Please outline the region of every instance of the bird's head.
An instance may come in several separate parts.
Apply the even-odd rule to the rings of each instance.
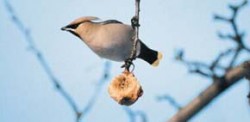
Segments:
[[[84,27],[79,25],[83,25],[84,23],[91,22],[94,20],[99,20],[99,18],[91,16],[86,16],[88,17],[82,17],[77,19],[73,21],[69,24],[61,28],[61,30],[70,32],[71,33],[78,37],[80,37],[78,30],[79,30],[79,27]]]

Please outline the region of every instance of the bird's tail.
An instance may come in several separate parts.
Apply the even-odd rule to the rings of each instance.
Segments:
[[[141,46],[140,55],[139,53],[138,58],[140,58],[144,60],[150,64],[155,67],[159,65],[160,61],[163,57],[162,53],[151,49],[147,47],[144,43],[141,42]]]

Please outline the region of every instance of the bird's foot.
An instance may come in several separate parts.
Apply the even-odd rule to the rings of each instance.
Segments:
[[[125,68],[125,70],[130,71],[131,64],[133,67],[131,71],[133,71],[135,66],[133,63],[133,59],[127,59],[123,65],[122,64],[121,68]]]

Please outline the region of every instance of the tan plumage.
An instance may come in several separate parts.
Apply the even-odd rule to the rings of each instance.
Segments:
[[[110,20],[99,22],[94,22],[94,20],[98,20],[98,18],[96,17],[92,17],[88,16],[90,17],[82,17],[75,20],[68,25],[62,28],[62,30],[65,30],[70,32],[78,37],[84,42],[86,43],[91,50],[101,57],[116,61],[124,61],[130,57],[131,52],[134,39],[135,32],[133,28],[129,25],[123,24],[120,22],[116,20]],[[137,45],[137,52],[136,56],[144,60],[153,65],[157,65],[159,64],[159,60],[162,58],[162,54],[149,48],[144,44],[140,41]]]

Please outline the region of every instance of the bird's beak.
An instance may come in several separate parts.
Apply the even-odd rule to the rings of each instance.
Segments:
[[[60,29],[63,31],[69,31],[73,29],[66,27],[68,26],[65,26]]]
[[[64,31],[66,30],[66,27],[62,27],[61,30]]]
[[[80,38],[80,36],[74,31],[76,30],[72,28],[68,25],[61,28],[62,31],[67,31]]]

